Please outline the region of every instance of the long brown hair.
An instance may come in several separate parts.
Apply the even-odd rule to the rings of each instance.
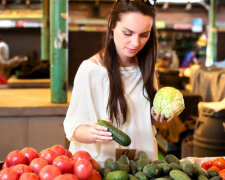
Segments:
[[[120,19],[121,13],[132,12],[139,12],[145,15],[151,16],[153,19],[153,23],[149,39],[141,51],[137,55],[138,63],[140,70],[142,74],[143,82],[143,95],[145,89],[148,97],[144,97],[149,100],[152,106],[153,98],[156,91],[153,85],[154,83],[155,64],[157,56],[157,39],[155,23],[155,6],[150,6],[140,0],[133,0],[132,2],[125,0],[121,0],[116,3],[112,9],[108,25],[108,30],[106,35],[105,48],[99,53],[103,61],[108,73],[110,87],[107,108],[110,117],[109,117],[112,122],[116,120],[117,125],[123,124],[126,122],[127,114],[127,103],[124,96],[123,84],[121,79],[118,60],[117,59],[117,53],[112,35],[112,31],[115,27],[117,23]]]

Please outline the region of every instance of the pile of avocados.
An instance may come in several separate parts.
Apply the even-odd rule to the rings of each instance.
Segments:
[[[148,155],[142,151],[138,151],[138,158],[135,160],[129,160],[127,156],[123,155],[116,161],[111,158],[106,159],[104,163],[104,168],[100,168],[100,172],[104,180],[193,180],[222,180],[219,174],[216,170],[210,170],[206,171],[197,164],[191,162],[187,160],[180,161],[177,157],[171,154],[166,155],[164,160],[149,161]]]

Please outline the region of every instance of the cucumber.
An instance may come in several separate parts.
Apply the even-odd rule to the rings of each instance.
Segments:
[[[149,164],[148,163],[145,167],[144,165],[143,172],[150,178],[155,178],[159,176],[161,171],[161,170],[158,166],[157,164],[153,163]]]
[[[138,178],[130,174],[129,175],[129,180],[138,180]]]
[[[126,171],[128,174],[130,171],[130,166],[129,165],[121,164],[117,162],[116,162],[118,165],[119,170]]]
[[[135,175],[137,171],[137,165],[135,161],[134,160],[130,160],[130,170],[133,175]]]
[[[135,178],[136,176],[138,180],[148,180],[148,178],[144,172],[138,172],[135,174]]]
[[[117,128],[111,124],[104,120],[99,120],[98,123],[99,125],[104,126],[108,128],[108,131],[112,133],[113,140],[119,144],[123,146],[129,146],[131,144],[131,140],[129,136],[122,131]]]
[[[193,163],[193,164],[197,170],[199,176],[202,175],[208,178],[209,176],[207,172],[202,168],[201,168],[199,164]]]
[[[166,163],[166,161],[164,160],[154,160],[153,163],[158,164]]]
[[[180,164],[180,160],[175,156],[171,154],[167,154],[165,157],[165,160],[168,164],[173,163],[177,164],[178,166]]]
[[[208,180],[208,178],[203,175],[199,175],[198,178],[198,180]]]
[[[169,172],[171,178],[175,180],[191,180],[191,179],[188,175],[183,172],[179,170],[171,170],[170,173]]]
[[[138,154],[138,160],[136,162],[137,166],[137,170],[138,172],[142,172],[145,165],[147,165],[149,161],[148,159],[148,155],[143,151],[139,151]]]
[[[116,161],[121,164],[128,165],[129,167],[129,159],[126,155],[122,154],[118,160]]]
[[[199,174],[198,173],[198,172],[196,168],[193,164],[193,163],[187,160],[185,160],[181,162],[179,166],[182,168],[182,169],[188,176],[193,177]]]
[[[127,172],[123,171],[111,171],[113,172],[109,172],[106,177],[106,180],[128,180],[129,178],[129,176]]]
[[[217,171],[213,169],[209,170],[207,172],[210,178],[217,176],[219,176],[219,175],[218,171]]]
[[[161,178],[157,178],[154,180],[173,180],[169,177],[159,177]]]
[[[210,180],[222,180],[224,179],[220,176],[215,176],[209,179]]]
[[[169,166],[174,170],[182,170],[180,166],[175,163],[170,163]]]
[[[119,170],[119,166],[118,163],[111,158],[107,158],[104,163],[104,167],[107,168],[108,168],[112,171],[114,171]]]
[[[157,167],[161,168],[161,170],[164,175],[168,175],[171,170],[172,169],[168,163],[162,163],[157,165],[159,166]]]

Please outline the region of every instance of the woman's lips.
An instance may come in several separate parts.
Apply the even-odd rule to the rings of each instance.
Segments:
[[[138,50],[137,49],[127,48],[127,49],[130,53],[134,53]]]

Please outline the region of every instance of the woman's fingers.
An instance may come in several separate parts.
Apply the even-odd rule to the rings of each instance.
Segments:
[[[108,118],[107,118],[104,120],[111,124],[111,120]]]
[[[110,141],[114,138],[112,138],[112,133],[108,131],[107,127],[106,127],[99,125],[97,124],[98,123],[94,124],[91,130],[92,136],[93,137],[95,141]]]
[[[165,115],[163,114],[161,114],[160,118],[160,122],[163,122],[165,118]]]
[[[172,119],[172,118],[170,118],[166,120],[168,121],[166,122],[170,122]]]

